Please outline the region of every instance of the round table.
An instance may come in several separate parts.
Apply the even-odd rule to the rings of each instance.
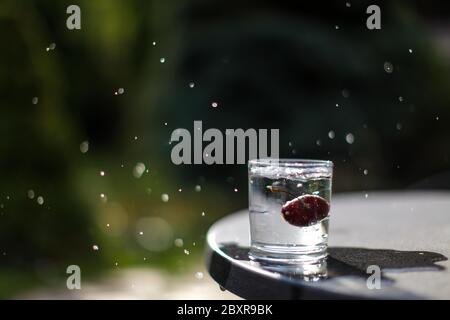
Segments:
[[[447,259],[450,255],[450,192],[442,191],[412,191],[406,192],[388,191],[380,192],[338,194],[333,197],[331,204],[327,277],[318,281],[306,281],[300,276],[288,270],[270,270],[248,259],[249,243],[249,227],[248,210],[243,210],[222,218],[211,227],[207,235],[207,265],[210,275],[223,288],[243,298],[250,299],[435,299],[450,299],[450,263]],[[381,273],[380,289],[373,288],[373,269],[368,270],[368,266],[379,266]]]

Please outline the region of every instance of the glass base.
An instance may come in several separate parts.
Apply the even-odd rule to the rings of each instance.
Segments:
[[[263,264],[286,265],[295,265],[301,263],[315,263],[326,258],[327,254],[327,244],[311,246],[281,246],[252,244],[249,255],[251,260],[265,263]]]

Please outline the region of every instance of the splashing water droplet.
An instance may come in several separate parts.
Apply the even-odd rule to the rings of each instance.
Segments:
[[[195,278],[199,280],[203,279],[204,275],[203,272],[196,272],[195,274]]]
[[[34,190],[30,189],[29,191],[28,189],[27,195],[29,199],[33,199],[35,197],[35,193]]]
[[[184,243],[183,239],[179,238],[177,238],[176,240],[175,238],[174,245],[177,247],[183,247]]]
[[[46,49],[47,53],[48,52],[55,49],[56,48],[56,44],[55,43],[51,43]]]
[[[37,199],[37,203],[40,205],[43,205],[44,203],[44,198],[41,196],[40,195]]]
[[[80,152],[84,154],[88,152],[89,148],[89,143],[88,141],[84,141],[80,143]]]
[[[101,201],[104,203],[106,203],[108,200],[107,196],[103,193],[101,193],[100,196]]]
[[[393,63],[387,62],[384,63],[384,68],[385,72],[390,73],[392,73],[394,68],[392,64]]]
[[[133,176],[136,178],[141,178],[144,173],[146,169],[146,165],[140,162],[136,164],[133,169]]]
[[[37,97],[33,97],[31,101],[33,105],[34,103],[34,105],[38,104],[39,100],[39,98]]]
[[[164,202],[168,202],[169,200],[169,195],[164,193],[164,194],[161,195],[161,200]]]
[[[346,142],[349,144],[353,144],[354,142],[354,135],[352,133],[348,133],[345,138]]]
[[[335,132],[332,130],[331,129],[328,133],[328,137],[331,139],[334,139],[335,137]]]

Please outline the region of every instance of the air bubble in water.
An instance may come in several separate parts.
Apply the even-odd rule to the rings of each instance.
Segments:
[[[201,190],[201,186],[200,185],[196,185],[195,187],[195,191],[198,192],[202,191]]]
[[[160,58],[160,63],[165,63],[165,58],[163,57]]]
[[[218,103],[217,102],[213,102],[212,105],[213,108],[217,108],[218,107]]]
[[[33,97],[31,101],[33,105],[34,104],[35,105],[39,102],[39,98],[37,97]]]
[[[328,136],[330,139],[334,139],[335,137],[335,132],[332,130],[328,132]]]
[[[368,175],[368,169],[365,169],[363,172],[364,175]]]
[[[195,87],[195,83],[194,82],[190,82],[189,85],[190,88],[194,88]]]

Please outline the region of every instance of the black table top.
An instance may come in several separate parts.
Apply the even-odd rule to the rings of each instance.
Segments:
[[[329,298],[446,299],[450,299],[450,264],[447,259],[450,255],[450,192],[433,191],[394,192],[384,192],[340,194],[333,197],[330,215],[329,254],[327,261],[328,278],[313,282],[305,281],[293,270],[270,270],[248,259],[249,239],[249,229],[248,212],[244,210],[230,215],[216,222],[210,229],[207,236],[207,263],[210,274],[222,287],[244,298],[251,299],[288,299]],[[370,275],[367,271],[369,265],[378,265],[382,270],[381,289],[368,289],[367,280]]]

